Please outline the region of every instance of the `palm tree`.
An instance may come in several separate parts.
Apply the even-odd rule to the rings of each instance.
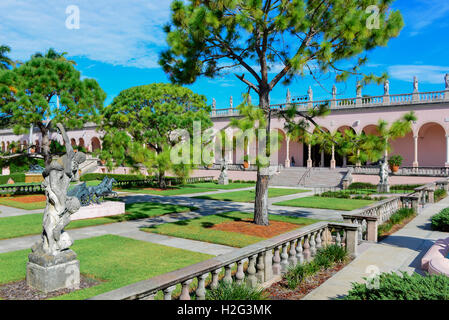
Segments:
[[[10,52],[11,50],[10,46],[2,45],[0,47],[0,70],[5,70],[11,68],[9,67],[14,67],[16,63],[7,56],[6,54]]]
[[[42,57],[54,60],[65,61],[71,63],[72,65],[76,65],[76,62],[73,60],[69,60],[65,57],[68,53],[67,52],[57,53],[55,49],[51,48],[44,54],[43,55],[40,51],[36,53],[31,56],[31,59],[38,58],[42,58]]]

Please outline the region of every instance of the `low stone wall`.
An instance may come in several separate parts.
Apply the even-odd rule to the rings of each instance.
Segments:
[[[182,288],[179,300],[191,300],[191,294],[195,294],[197,300],[204,300],[206,295],[206,286],[212,289],[218,286],[220,272],[224,271],[223,281],[240,283],[244,281],[251,287],[274,281],[287,271],[289,267],[312,260],[318,249],[328,244],[335,244],[345,248],[349,255],[353,257],[357,256],[357,240],[358,226],[352,224],[323,222],[320,222],[301,228],[289,232],[254,244],[175,271],[164,274],[111,291],[92,298],[89,300],[152,300],[158,292],[162,291],[165,300],[171,300],[176,285],[181,284]],[[190,285],[195,278],[198,282],[196,288],[190,289]],[[232,268],[236,264],[237,270],[234,276],[232,273]],[[244,263],[248,263],[248,268],[244,268]],[[205,282],[210,278],[210,283]]]
[[[425,184],[432,183],[438,181],[442,179],[441,177],[435,177],[413,176],[399,176],[389,175],[389,181],[390,185],[409,184]],[[361,175],[352,173],[353,182],[357,182],[370,183],[375,185],[379,184],[380,179],[378,175]]]
[[[256,181],[257,179],[257,172],[255,171],[232,171],[228,170],[228,179],[233,180]],[[214,176],[214,180],[217,180],[220,174],[220,170],[216,170],[198,169],[199,170],[194,170],[190,177]]]

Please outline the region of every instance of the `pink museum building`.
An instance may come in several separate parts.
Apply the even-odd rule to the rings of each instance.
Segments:
[[[314,101],[311,88],[306,99],[291,97],[288,90],[285,104],[272,105],[272,109],[285,108],[288,103],[297,105],[298,110],[305,111],[310,108],[327,102],[332,112],[327,116],[315,120],[323,129],[333,133],[337,131],[353,130],[357,133],[376,133],[375,127],[380,119],[385,120],[390,123],[400,118],[409,111],[414,111],[418,119],[413,125],[412,131],[404,137],[393,141],[391,155],[400,154],[404,159],[401,167],[420,168],[432,167],[437,168],[449,167],[449,75],[445,75],[444,90],[429,92],[418,92],[418,81],[415,77],[411,93],[397,94],[390,94],[388,81],[384,86],[384,96],[363,96],[361,88],[357,88],[355,98],[337,99],[335,86],[331,99],[324,101]],[[319,151],[319,146],[311,146],[305,145],[301,142],[291,140],[286,134],[283,120],[274,118],[271,123],[272,130],[278,130],[283,139],[272,164],[282,167],[345,167],[350,164],[336,152],[329,154]],[[101,132],[97,132],[95,125],[87,125],[82,129],[68,132],[73,145],[81,145],[91,152],[101,147]],[[12,141],[20,141],[24,147],[32,143],[39,146],[41,137],[37,130],[21,136],[14,135],[11,130],[0,130],[0,144],[2,151],[6,151]],[[231,118],[239,116],[238,111],[232,104],[232,97],[230,107],[226,108],[216,108],[214,100],[211,116],[215,129],[221,130],[227,126]],[[244,155],[255,152],[255,147],[250,145],[247,150],[240,152],[236,150],[229,152],[225,156],[228,163],[239,164],[243,163]],[[219,163],[221,156],[216,151],[215,162]],[[232,136],[232,128],[226,128],[227,135]],[[59,135],[55,135],[54,139],[59,139]],[[338,146],[333,149],[337,150]]]

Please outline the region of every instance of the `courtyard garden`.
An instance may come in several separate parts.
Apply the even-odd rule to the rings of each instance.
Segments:
[[[142,231],[177,237],[219,244],[240,248],[260,241],[319,221],[314,219],[276,215],[270,215],[270,226],[259,226],[252,223],[252,214],[241,212],[227,212],[214,215],[152,226],[147,228],[141,228]]]
[[[197,208],[192,207],[168,204],[164,204],[148,202],[137,202],[139,203],[126,204],[125,208],[126,212],[124,215],[110,216],[106,217],[80,220],[76,220],[71,222],[66,229],[74,229],[92,226],[101,225],[125,221],[148,218],[173,213],[188,212]],[[42,224],[43,214],[37,213],[17,216],[0,218],[0,239],[4,239],[20,237],[30,235],[38,234],[42,232]]]
[[[55,297],[57,299],[66,299],[75,300],[84,299],[146,279],[209,259],[211,255],[184,250],[113,235],[105,235],[76,241],[72,248],[77,254],[80,261],[81,271],[84,281],[92,283],[86,288]],[[20,284],[16,282],[24,282],[26,274],[26,265],[30,250],[22,250],[0,254],[0,299],[23,299],[25,296],[11,296],[10,288]],[[39,297],[39,292],[34,292],[34,297]]]

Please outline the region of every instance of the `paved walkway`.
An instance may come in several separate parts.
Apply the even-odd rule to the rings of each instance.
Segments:
[[[323,300],[340,298],[346,294],[351,288],[351,282],[364,282],[363,277],[367,277],[371,274],[367,272],[370,268],[377,268],[381,272],[404,271],[411,273],[414,271],[423,274],[420,265],[422,257],[433,244],[435,240],[448,237],[449,233],[433,231],[430,228],[430,218],[441,210],[449,206],[449,197],[447,197],[436,204],[428,205],[419,215],[400,230],[384,239],[383,241],[375,244],[365,244],[359,247],[362,252],[359,252],[359,256],[348,265],[319,287],[303,298],[306,300]]]
[[[17,216],[35,213],[42,213],[44,209],[28,210],[22,209],[5,206],[0,205],[0,218],[7,217]]]

